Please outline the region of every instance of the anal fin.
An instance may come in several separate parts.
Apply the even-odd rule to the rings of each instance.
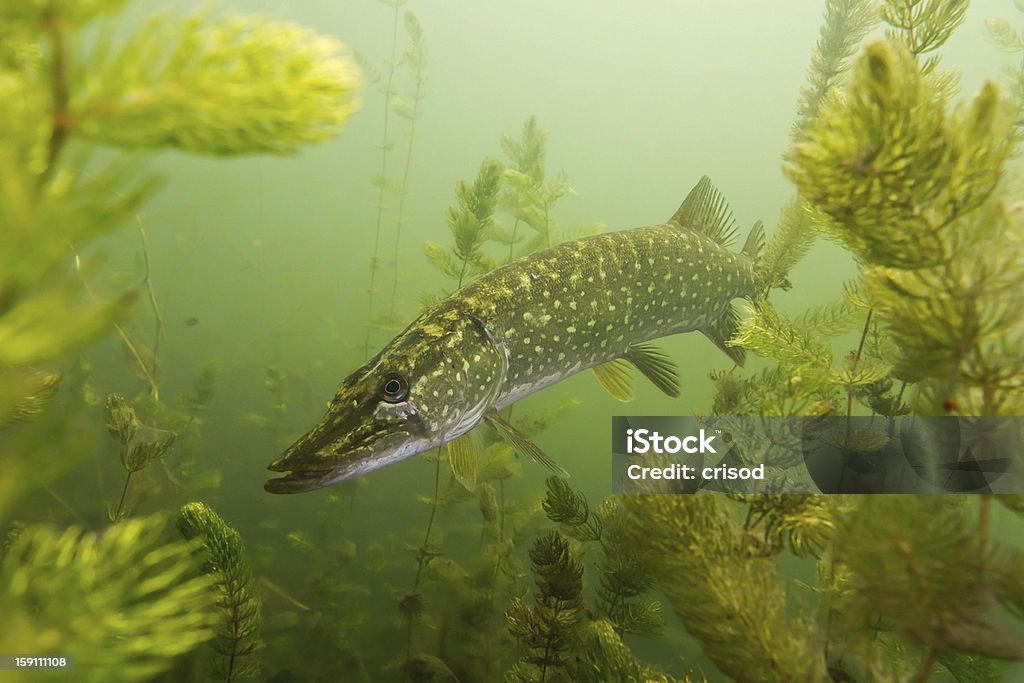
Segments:
[[[616,359],[591,368],[601,386],[616,400],[627,402],[632,401],[635,397],[633,381],[628,362],[624,359]]]
[[[738,333],[739,317],[735,308],[730,305],[724,314],[718,318],[708,322],[701,332],[733,360],[738,366],[743,366],[745,361],[745,350],[741,347],[728,345],[728,341]]]
[[[528,438],[496,412],[492,410],[485,415],[485,419],[507,440],[520,452],[534,460],[559,477],[568,478],[569,474],[566,470],[556,463]]]
[[[677,372],[678,368],[674,361],[663,351],[652,344],[643,343],[631,345],[627,350],[625,358],[633,365],[659,389],[670,397],[676,398],[680,396],[679,380]]]

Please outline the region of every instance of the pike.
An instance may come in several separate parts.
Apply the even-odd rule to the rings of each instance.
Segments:
[[[739,254],[727,248],[736,230],[729,207],[707,177],[702,178],[667,223],[598,235],[560,244],[511,262],[463,286],[416,319],[372,359],[343,380],[321,421],[268,467],[287,475],[267,481],[264,488],[271,493],[301,493],[341,482],[448,443],[452,471],[470,489],[475,483],[473,428],[486,420],[516,448],[561,476],[568,474],[498,413],[500,409],[583,370],[594,369],[600,383],[615,397],[627,401],[632,393],[628,365],[632,365],[668,396],[679,396],[676,364],[664,353],[649,343],[652,339],[699,330],[741,366],[744,359],[743,349],[727,345],[739,322],[731,301],[738,298],[755,299],[762,286],[755,267],[765,239],[761,222],[756,222]]]

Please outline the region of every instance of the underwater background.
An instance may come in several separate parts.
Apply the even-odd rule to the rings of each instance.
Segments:
[[[1024,563],[1020,496],[609,496],[611,415],[903,414],[1020,415],[1024,385],[1019,159],[1024,15],[1007,0],[638,2],[229,2],[191,7],[139,0],[0,0],[0,345],[0,612],[0,654],[73,653],[74,671],[0,672],[0,680],[159,681],[239,680],[292,681],[1024,681]],[[474,491],[453,478],[443,448],[323,490],[287,497],[264,492],[268,464],[319,420],[338,384],[437,298],[516,255],[595,232],[664,223],[704,174],[726,197],[741,229],[763,219],[775,270],[736,340],[750,352],[743,370],[700,334],[658,341],[678,363],[683,395],[674,401],[640,380],[631,403],[615,401],[587,371],[516,403],[512,416],[572,477],[562,482],[490,437]],[[487,157],[502,164],[489,211],[470,205],[456,185],[484,179]]]

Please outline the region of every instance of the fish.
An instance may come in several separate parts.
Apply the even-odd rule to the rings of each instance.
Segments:
[[[265,491],[282,494],[311,491],[356,477],[448,443],[452,472],[472,490],[475,474],[471,431],[486,420],[516,449],[561,477],[569,474],[500,414],[499,410],[584,370],[593,369],[598,380],[616,399],[631,398],[631,365],[668,396],[680,395],[677,364],[650,341],[671,335],[699,330],[740,366],[744,360],[744,349],[728,345],[740,321],[733,300],[756,300],[766,281],[758,272],[758,258],[765,242],[763,225],[756,221],[740,253],[729,249],[737,228],[724,198],[706,176],[697,183],[667,223],[610,232],[562,243],[509,262],[463,286],[417,317],[382,350],[342,381],[323,418],[268,467],[283,476],[267,480]]]

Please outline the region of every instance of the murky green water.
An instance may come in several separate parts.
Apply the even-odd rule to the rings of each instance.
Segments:
[[[638,522],[677,512],[629,508],[631,530],[598,541],[545,515],[546,470],[487,436],[492,477],[469,493],[454,479],[444,453],[418,455],[342,485],[289,497],[263,492],[267,464],[316,423],[340,382],[417,315],[426,301],[452,292],[458,284],[428,260],[424,243],[454,244],[445,216],[458,181],[472,181],[485,156],[511,164],[501,136],[517,139],[529,116],[546,132],[545,182],[564,176],[573,191],[550,203],[551,242],[666,221],[701,175],[708,175],[728,200],[742,235],[760,218],[771,237],[781,210],[797,193],[782,171],[823,12],[819,0],[785,2],[451,2],[412,0],[399,6],[362,0],[225,3],[223,11],[264,12],[273,19],[298,22],[345,43],[363,64],[362,105],[338,136],[290,156],[198,157],[161,149],[145,162],[166,184],[137,214],[146,242],[134,225],[77,247],[94,264],[85,276],[100,297],[133,287],[140,293],[132,315],[96,343],[45,362],[65,375],[57,399],[44,418],[0,432],[12,458],[25,456],[24,443],[43,443],[34,459],[73,448],[81,459],[4,514],[0,521],[106,531],[119,504],[124,518],[176,512],[185,502],[202,500],[242,535],[262,618],[258,650],[240,659],[259,664],[255,679],[278,683],[315,681],[684,680],[788,681],[789,674],[771,664],[722,672],[723,654],[693,630],[670,584],[700,584],[707,576],[670,575],[675,565],[659,566],[631,602],[662,611],[657,635],[615,627],[601,651],[590,628],[608,614],[609,581],[623,555],[646,556]],[[849,508],[827,514],[825,539],[801,556],[791,546],[766,552],[787,632],[766,645],[741,608],[734,629],[755,653],[761,647],[829,661],[835,680],[1017,680],[1023,670],[1001,664],[955,679],[952,672],[984,637],[961,623],[907,635],[891,610],[874,624],[879,648],[843,640],[813,584],[842,588],[815,572],[836,568],[829,539],[836,523],[852,536]],[[716,396],[711,371],[728,371],[733,363],[701,334],[686,334],[658,342],[678,363],[683,396],[673,401],[638,376],[634,402],[619,403],[587,371],[516,403],[511,415],[545,423],[531,438],[572,475],[569,484],[596,510],[609,492],[611,415],[707,415]],[[544,533],[561,527],[583,575],[564,650],[514,637],[515,597],[536,608],[537,583],[529,552]],[[990,42],[985,21],[997,17],[1023,25],[1011,2],[975,2],[943,50],[941,66],[960,73],[958,100],[966,101],[1016,59]],[[791,315],[838,299],[859,267],[842,245],[819,238],[770,301]],[[144,424],[177,432],[177,441],[159,461],[134,474],[129,485],[104,421],[103,403],[112,392],[125,395]],[[199,681],[219,656],[207,642],[168,660],[161,673],[128,675],[123,680]],[[1020,521],[1001,505],[971,499],[949,518],[991,524],[987,542],[1012,541]],[[507,205],[499,205],[483,252],[498,265],[509,258],[500,234],[535,235]],[[1020,587],[998,627],[1006,658],[1021,656]],[[7,635],[77,632],[14,600],[27,627]],[[712,516],[733,522],[737,539],[762,535],[761,527],[742,530],[746,504],[722,499]],[[832,340],[838,359],[857,347],[863,322]],[[74,640],[18,640],[18,647],[74,649]],[[632,668],[613,669],[607,647],[612,640]],[[750,354],[744,377],[777,364]],[[164,3],[132,4],[125,16],[144,17]],[[20,441],[32,429],[56,433],[49,441]],[[1009,180],[998,190],[1009,204],[1019,195]],[[653,534],[662,549],[674,547],[664,528]],[[100,680],[84,670],[54,680]],[[808,680],[829,680],[824,669],[811,667]],[[423,33],[411,40],[409,12]],[[148,273],[159,324],[143,281]],[[812,632],[807,651],[791,644]],[[518,661],[520,678],[505,678]]]

